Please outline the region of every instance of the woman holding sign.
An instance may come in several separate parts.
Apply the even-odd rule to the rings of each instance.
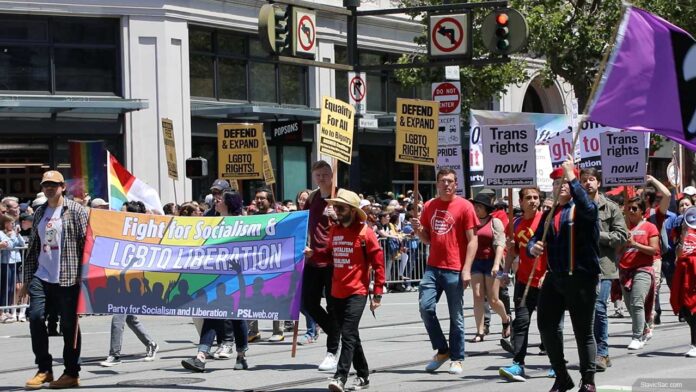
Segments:
[[[476,343],[484,340],[484,303],[487,297],[490,306],[501,318],[503,325],[502,337],[507,339],[510,335],[510,316],[508,316],[503,303],[499,298],[499,291],[502,273],[499,277],[500,268],[504,253],[505,241],[505,233],[503,223],[491,215],[494,209],[489,196],[482,192],[477,195],[473,200],[475,211],[481,223],[477,226],[478,248],[471,269],[471,278],[474,300],[474,311],[477,333],[469,342]]]

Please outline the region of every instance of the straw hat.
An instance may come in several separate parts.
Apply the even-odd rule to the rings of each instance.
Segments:
[[[349,206],[353,208],[357,213],[361,221],[365,221],[367,217],[366,213],[360,208],[360,203],[361,199],[357,194],[351,191],[343,189],[339,189],[337,193],[335,198],[327,199],[328,204],[341,204]]]

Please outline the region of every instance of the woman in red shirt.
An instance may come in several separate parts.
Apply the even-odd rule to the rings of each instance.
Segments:
[[[477,226],[478,248],[471,269],[471,279],[474,303],[474,311],[477,333],[469,342],[474,343],[484,340],[484,304],[487,298],[491,307],[501,318],[503,325],[502,337],[507,339],[510,335],[510,318],[507,314],[504,304],[499,298],[499,292],[501,279],[498,279],[498,273],[501,269],[501,265],[504,253],[505,241],[505,235],[503,223],[491,215],[494,209],[489,196],[479,193],[473,200],[475,211],[481,223]]]
[[[628,346],[628,350],[637,350],[642,348],[647,340],[652,336],[652,332],[647,323],[652,312],[652,305],[654,301],[654,276],[653,261],[659,252],[659,233],[655,225],[644,219],[645,209],[645,202],[639,197],[633,197],[627,203],[626,216],[630,235],[619,262],[619,268],[620,280],[625,301],[632,320],[632,340]]]

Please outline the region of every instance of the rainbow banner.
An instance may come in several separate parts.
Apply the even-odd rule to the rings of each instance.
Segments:
[[[144,203],[148,211],[160,214],[164,214],[158,191],[133,175],[121,165],[119,161],[110,153],[108,153],[108,188],[110,209],[120,211],[123,204],[129,201],[140,201]]]
[[[107,182],[106,153],[103,141],[69,141],[69,152],[71,168],[71,178],[67,181],[70,194],[82,197],[89,195],[92,199],[97,198],[108,198]]]
[[[102,313],[144,315],[183,316],[230,319],[298,320],[301,296],[301,286],[308,219],[308,211],[300,212],[227,217],[181,217],[141,214],[92,209],[90,214],[85,249],[83,257],[81,291],[78,307],[78,314],[98,314]]]

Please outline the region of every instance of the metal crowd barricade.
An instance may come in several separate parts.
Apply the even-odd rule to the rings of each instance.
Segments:
[[[409,287],[413,284],[420,281],[424,273],[429,250],[429,246],[421,242],[417,236],[405,236],[399,242],[399,249],[395,250],[395,245],[390,244],[390,238],[378,238],[379,244],[383,251],[385,270],[385,279],[387,284],[392,285],[401,283]]]
[[[0,250],[0,255],[4,256],[4,252],[20,252],[21,260],[15,263],[2,263],[0,266],[0,311],[3,313],[8,313],[12,311],[16,314],[20,309],[29,307],[26,300],[17,297],[23,281],[23,268],[27,247],[21,247],[23,248],[3,249]]]

